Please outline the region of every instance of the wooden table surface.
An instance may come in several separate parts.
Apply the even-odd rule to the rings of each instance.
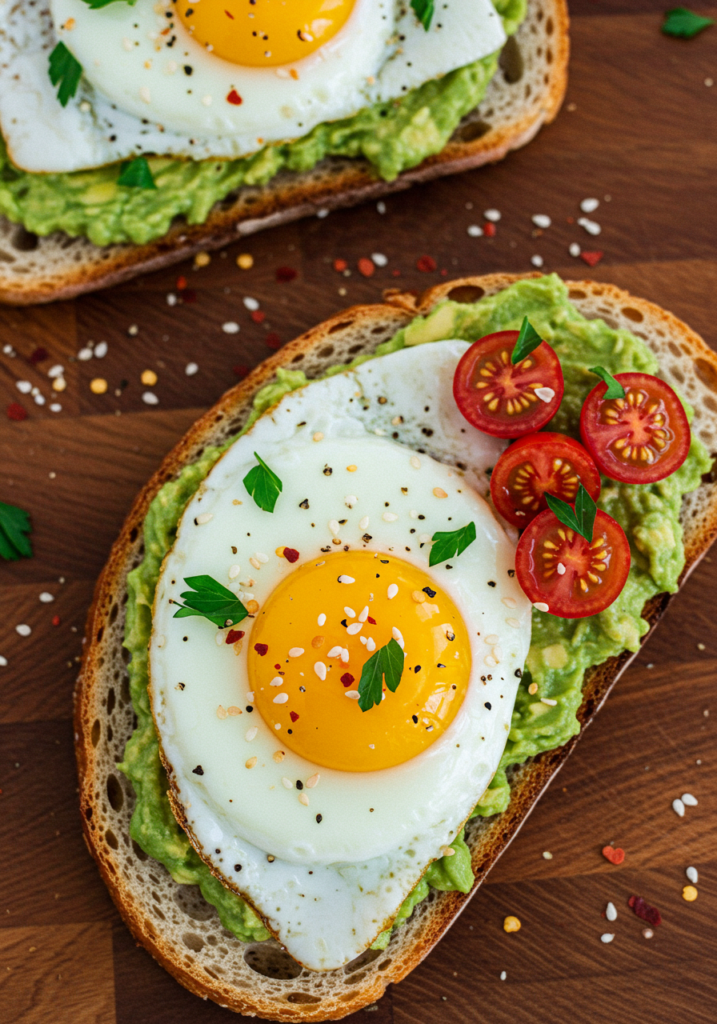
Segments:
[[[287,226],[243,241],[195,273],[189,264],[68,304],[0,312],[0,346],[12,345],[18,356],[0,354],[0,407],[20,400],[30,415],[22,422],[0,421],[0,498],[32,512],[35,558],[0,568],[0,731],[0,1021],[4,1024],[201,1024],[230,1019],[227,1013],[188,994],[134,944],[113,906],[81,839],[72,737],[71,696],[92,587],[136,492],[193,420],[247,369],[269,354],[272,334],[283,342],[350,303],[378,300],[385,286],[425,287],[447,274],[529,270],[534,254],[565,276],[591,273],[567,252],[571,241],[605,254],[591,276],[624,286],[673,310],[716,345],[717,285],[717,85],[717,27],[688,42],[660,35],[661,6],[647,0],[578,0],[573,8],[571,79],[564,111],[531,145],[496,166],[439,181],[388,199],[384,216],[371,205]],[[717,566],[708,556],[696,570],[657,633],[621,682],[577,751],[454,928],[419,968],[380,1002],[371,1024],[608,1022],[612,1024],[696,1024],[717,1021],[717,826],[715,722]],[[625,902],[635,893],[660,907],[664,921],[650,940]],[[599,197],[600,238],[590,238],[576,223],[580,199]],[[470,238],[466,230],[489,207],[503,212],[495,238]],[[355,272],[357,259],[379,251],[390,261],[369,280]],[[169,306],[178,274],[185,274],[197,301]],[[53,399],[47,372],[57,362],[66,367],[67,390]],[[697,902],[681,899],[688,864],[700,870]],[[671,801],[687,790],[700,800],[681,820],[671,809]],[[622,867],[609,866],[599,851],[612,840],[627,851]],[[90,342],[109,344],[106,358],[77,362],[76,353]],[[16,380],[29,380],[48,399],[44,406],[17,392]],[[267,320],[257,325],[241,301],[247,295],[259,299]],[[549,213],[553,227],[536,238],[530,216]],[[437,259],[437,273],[419,273],[415,261],[425,253]],[[504,934],[501,920],[509,913],[523,921],[519,934]],[[241,250],[254,255],[254,269],[242,273],[234,260]],[[354,273],[342,278],[331,266],[335,257],[347,259]],[[279,265],[299,271],[292,283],[275,283]],[[106,395],[92,394],[89,381],[100,376],[110,383]],[[614,925],[601,917],[608,899],[619,909]],[[139,382],[146,368],[159,376],[152,389]],[[242,325],[239,334],[223,333],[220,326],[231,319]],[[21,622],[33,627],[28,638],[15,632]],[[610,946],[599,940],[608,929],[617,935]],[[156,394],[158,405],[143,402],[146,390]],[[39,347],[48,358],[30,362]]]

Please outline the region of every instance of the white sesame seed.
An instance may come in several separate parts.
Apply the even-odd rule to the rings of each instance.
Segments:
[[[225,642],[225,633],[220,631],[215,634],[215,642],[217,646],[222,646]]]
[[[399,590],[398,585],[393,583],[388,586],[387,591],[387,598],[390,600],[394,598],[398,595]]]
[[[233,580],[237,578],[241,572],[241,568],[239,564],[234,564],[229,568],[228,573],[229,579]]]
[[[532,216],[532,222],[539,228],[544,229],[548,229],[551,225],[552,222],[550,216],[543,214],[537,214]]]
[[[490,646],[499,643],[499,637],[494,634],[486,636],[484,642]]]
[[[492,648],[492,654],[496,661],[496,664],[499,664],[502,659],[503,653],[501,647],[497,645]]]
[[[254,702],[255,696],[254,692],[250,691],[249,690],[246,694],[246,699],[250,704]]]
[[[485,219],[491,222],[495,223],[501,220],[501,213],[496,209],[492,209],[485,210],[483,215]]]
[[[317,622],[318,626],[323,627],[325,623],[327,618],[325,613],[321,613],[318,617]]]
[[[684,803],[681,799],[677,798],[672,801],[672,807],[674,811],[678,816],[683,817],[685,813],[685,807]]]
[[[507,607],[512,609],[515,608],[517,603],[515,599],[511,597],[502,597],[502,603]]]
[[[540,699],[542,703],[548,706],[556,706],[558,702],[554,699],[544,697]]]
[[[542,855],[544,859],[548,860],[552,860],[553,856],[552,852],[548,851],[544,851]]]
[[[383,267],[387,265],[388,259],[384,254],[380,253],[371,253],[371,258],[375,265],[379,267]]]
[[[318,784],[320,780],[320,774],[316,773],[306,780],[305,784],[306,788],[310,789],[315,788]]]
[[[235,334],[239,332],[240,328],[239,324],[232,321],[228,321],[222,324],[222,332],[229,334]]]
[[[211,95],[205,95],[202,99],[202,104],[207,107],[211,105],[212,103],[212,99]]]
[[[392,626],[392,636],[398,643],[403,650],[404,646],[404,640],[400,630],[396,626]]]
[[[281,729],[281,725],[280,723],[276,723],[274,727],[277,731]]]
[[[20,624],[15,627],[17,633],[21,636],[26,637],[30,635],[32,631],[30,626],[26,624]]]
[[[243,303],[246,308],[251,311],[255,311],[259,309],[260,305],[259,301],[252,297],[247,296],[243,298]]]
[[[97,358],[103,358],[107,355],[108,349],[108,345],[106,341],[101,341],[95,346],[94,351],[94,356]]]
[[[349,659],[349,652],[347,648],[342,648],[341,655],[341,660],[344,664],[348,663]]]
[[[362,622],[351,623],[347,628],[348,635],[356,635],[364,627]]]
[[[151,103],[151,95],[150,90],[148,86],[142,86],[139,90],[139,94],[140,98],[144,103],[149,104]]]
[[[479,237],[483,236],[483,230],[479,225],[472,224],[467,227],[467,234],[471,237]]]
[[[49,407],[50,411],[54,413],[58,413],[58,412],[62,411],[62,405],[58,403],[52,403]]]
[[[532,256],[530,261],[532,265],[538,268],[542,267],[544,264],[544,260],[542,256],[538,254]]]
[[[345,690],[345,696],[350,699],[357,700],[359,699],[359,694],[357,690]]]
[[[548,613],[550,607],[544,602],[535,602],[533,606],[539,611]]]
[[[251,742],[255,738],[258,732],[258,727],[252,725],[247,731],[245,735],[245,740]]]
[[[280,693],[273,699],[273,703],[278,704],[282,704],[286,703],[289,699],[288,693]]]
[[[399,516],[394,513],[387,511],[383,513],[382,518],[385,522],[394,522],[398,520]]]
[[[605,914],[606,919],[611,922],[615,921],[617,918],[617,910],[612,902],[608,902],[606,907]]]
[[[337,520],[333,519],[328,522],[329,529],[334,536],[338,535],[340,531],[340,526]]]
[[[294,647],[289,650],[289,656],[293,658],[299,657],[304,654],[304,649],[299,647]]]
[[[176,294],[172,293],[168,293],[166,297],[166,301],[168,305],[172,307],[177,304],[177,298]]]
[[[344,584],[351,584],[355,583],[355,578],[343,574],[338,577],[338,582]]]
[[[284,679],[280,676],[275,676],[270,682],[270,686],[274,687],[278,687],[283,685]]]
[[[45,603],[50,603],[54,601],[54,595],[50,593],[45,591],[40,593],[39,598],[40,602]]]
[[[556,565],[557,573],[560,575],[564,575],[566,572],[566,568],[564,564],[560,562]]]
[[[496,667],[497,663],[495,659],[492,655],[488,655],[484,657],[484,663],[489,667]]]
[[[696,885],[699,878],[697,868],[690,866],[685,869],[686,876],[691,883]]]
[[[4,656],[0,656],[0,667],[7,667],[8,663],[7,659]]]
[[[316,674],[322,681],[326,679],[327,670],[326,665],[322,662],[316,662],[314,666],[314,670]]]
[[[520,628],[520,622],[516,618],[510,617],[505,620],[506,624],[514,628]]]
[[[201,513],[196,517],[195,522],[198,525],[202,525],[207,523],[213,519],[214,517],[212,513]]]
[[[410,511],[409,512],[409,517],[414,520],[417,519],[419,514],[417,510],[412,510]]]
[[[598,236],[601,232],[601,226],[596,222],[592,221],[587,218],[578,218],[577,223],[584,228],[585,231],[592,236]]]
[[[450,846],[445,846],[441,849],[440,853],[442,857],[450,857],[454,856],[456,851]]]
[[[500,980],[504,982],[507,978],[507,972],[503,970],[500,974]]]
[[[366,621],[369,612],[368,605],[366,605],[359,614],[358,619],[362,623]]]
[[[381,215],[384,215],[386,212],[386,205],[383,201],[379,201],[376,205],[377,212]]]
[[[367,640],[366,645],[368,651],[371,652],[375,650],[376,646],[375,641],[370,636]]]
[[[421,469],[421,461],[418,456],[414,455],[410,459],[410,465],[415,469]]]
[[[692,794],[688,793],[684,793],[681,798],[684,805],[687,806],[698,806],[698,800]]]
[[[339,645],[332,647],[328,652],[327,657],[332,658],[340,657],[343,648]]]
[[[197,362],[189,362],[185,367],[185,374],[188,376],[192,376],[197,373],[199,368]]]
[[[545,386],[535,389],[535,393],[538,398],[545,403],[550,403],[554,399],[556,392],[552,388]]]
[[[54,379],[63,376],[64,372],[64,368],[61,364],[57,364],[50,368],[47,375],[50,379]]]
[[[601,936],[601,942],[605,944],[609,944],[613,941],[615,937],[614,933],[603,933]]]
[[[359,528],[363,530],[367,529],[369,525],[369,516],[364,516],[359,522]]]
[[[570,256],[574,258],[578,258],[581,253],[581,249],[578,243],[573,242],[569,246],[568,251]]]
[[[648,928],[645,928],[642,930],[642,934],[645,939],[650,939],[653,937],[654,933],[652,929]]]
[[[23,394],[28,394],[32,391],[32,386],[31,382],[25,380],[21,380],[16,382],[16,387],[19,392]]]
[[[294,783],[286,777],[282,777],[281,781],[283,786],[288,789],[294,789]]]
[[[584,213],[589,214],[594,212],[600,205],[598,198],[586,198],[580,202],[580,208]]]
[[[361,635],[359,638],[360,642],[365,645],[367,644],[367,639],[365,636]]]
[[[145,404],[152,405],[156,405],[159,403],[159,399],[156,394],[152,392],[147,391],[142,394],[142,399]]]
[[[305,792],[301,792],[298,798],[300,803],[305,806],[309,806],[309,797]]]
[[[260,563],[265,564],[269,562],[269,556],[264,553],[260,552],[256,552],[255,555],[256,558]]]

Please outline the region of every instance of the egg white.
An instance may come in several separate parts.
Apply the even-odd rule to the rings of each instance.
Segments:
[[[295,959],[316,970],[338,967],[365,949],[390,920],[427,865],[453,837],[492,777],[504,747],[518,681],[514,672],[523,665],[530,638],[530,606],[512,576],[514,549],[467,477],[481,484],[496,455],[496,442],[471,429],[462,447],[454,402],[445,387],[466,344],[445,342],[395,352],[286,396],[222,457],[184,513],[174,548],[167,558],[157,590],[150,655],[153,709],[163,749],[192,838],[227,884],[248,896]],[[331,557],[320,550],[332,543],[329,519],[348,519],[340,537],[353,548],[364,548],[359,520],[370,516],[371,550],[391,552],[426,569],[457,604],[471,635],[473,670],[464,703],[447,732],[422,754],[401,766],[377,772],[354,773],[319,769],[321,778],[306,808],[280,780],[309,778],[317,766],[289,751],[281,765],[272,760],[282,740],[255,712],[219,720],[217,706],[246,705],[246,649],[237,657],[230,646],[214,644],[216,629],[207,620],[172,618],[185,576],[208,573],[229,586],[229,566],[239,562],[253,577],[252,595],[263,605],[279,581],[296,569],[273,553],[280,544],[297,548],[304,560]],[[409,530],[419,525],[426,535],[473,519],[478,539],[458,558],[428,571],[428,544]],[[274,514],[263,512],[249,498],[241,480],[254,463],[257,450],[284,482]],[[436,454],[472,467],[465,474],[421,454],[418,468],[410,459],[426,439],[427,429]],[[390,500],[398,521],[383,521],[384,500]],[[269,557],[258,572],[247,560],[258,552]],[[498,667],[490,667],[497,635],[501,653]],[[441,486],[450,497],[437,500],[433,487]],[[243,766],[250,755],[259,759],[252,771]],[[409,514],[418,509],[426,518],[420,522]],[[404,410],[397,440],[395,419]],[[243,570],[235,587],[242,593]],[[309,510],[298,507],[308,496]]]
[[[392,99],[425,82],[498,50],[506,40],[502,23],[489,0],[443,0],[428,33],[419,25],[409,5],[400,0],[359,0],[342,31],[312,55],[286,68],[248,68],[223,61],[199,45],[175,18],[177,41],[170,50],[156,34],[166,21],[153,0],[140,0],[133,6],[118,2],[93,11],[81,0],[51,0],[50,10],[34,4],[0,5],[0,127],[15,165],[32,172],[61,172],[96,167],[142,153],[195,158],[234,158],[254,152],[265,143],[301,137],[319,123],[353,115],[370,103]],[[48,55],[60,38],[83,64],[84,75],[77,93],[63,109],[48,76]],[[244,99],[240,107],[227,104],[226,95],[235,88]],[[194,68],[190,78],[182,72],[185,62]],[[296,70],[298,82],[286,69]]]

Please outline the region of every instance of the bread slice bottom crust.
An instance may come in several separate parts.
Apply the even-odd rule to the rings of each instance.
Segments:
[[[496,274],[444,283],[419,297],[397,291],[387,293],[386,304],[354,307],[315,327],[256,368],[249,377],[228,392],[185,435],[138,496],[98,582],[88,618],[85,654],[75,693],[75,725],[82,819],[86,843],[120,912],[135,938],[187,989],[242,1014],[289,1022],[337,1020],[376,1001],[389,983],[400,981],[422,960],[458,916],[517,832],[634,656],[627,652],[587,671],[579,713],[580,732],[565,745],[509,770],[513,794],[507,811],[490,819],[472,819],[466,831],[476,881],[470,893],[432,891],[382,952],[369,950],[341,969],[320,973],[303,970],[276,942],[242,943],[223,928],[214,909],[202,899],[196,886],[181,886],[129,839],[129,825],[134,797],[131,785],[115,768],[134,727],[123,639],[127,573],[142,560],[142,524],[149,505],[161,486],[198,457],[205,446],[220,443],[240,430],[249,413],[253,396],[283,365],[302,369],[313,379],[330,367],[374,350],[418,314],[425,314],[444,298],[466,303],[501,290],[518,279],[541,276]],[[641,336],[657,355],[662,375],[695,407],[694,429],[712,453],[717,453],[717,357],[694,332],[670,313],[613,286],[589,281],[568,282],[570,299],[587,319],[598,317]],[[717,534],[717,482],[706,479],[698,489],[684,498],[681,515],[686,555],[682,584]],[[651,599],[643,613],[653,629],[672,598],[665,594]]]
[[[378,198],[429,180],[500,160],[510,151],[528,143],[543,125],[554,120],[566,91],[569,44],[566,0],[529,0],[527,17],[504,48],[499,69],[490,84],[484,101],[463,119],[444,149],[390,183],[377,178],[366,160],[330,157],[307,172],[282,172],[264,186],[243,187],[216,204],[204,224],[188,225],[179,218],[164,237],[145,245],[121,244],[99,247],[82,237],[74,238],[60,232],[40,238],[0,216],[0,302],[23,305],[71,298],[81,293],[113,285],[142,273],[176,263],[200,251],[216,249],[257,231],[318,213],[318,209],[334,209]]]

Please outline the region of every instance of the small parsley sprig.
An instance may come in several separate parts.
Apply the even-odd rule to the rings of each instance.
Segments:
[[[267,465],[255,451],[255,456],[259,465],[250,470],[243,480],[244,485],[258,506],[264,511],[273,512],[279,495],[283,488],[282,482],[279,478]]]
[[[395,692],[401,680],[404,667],[404,653],[397,641],[392,638],[386,645],[376,650],[374,654],[364,663],[358,689],[359,696],[358,705],[362,712],[370,710],[373,706],[381,704],[383,692],[383,678],[390,692]]]
[[[547,493],[545,495],[548,506],[562,524],[575,531],[590,543],[593,538],[594,524],[598,506],[581,483],[578,489],[574,506],[557,497]]]
[[[63,42],[58,42],[49,57],[49,76],[53,85],[59,86],[56,97],[64,108],[76,92],[84,69]]]
[[[411,0],[410,4],[419,21],[427,32],[430,28],[431,23],[435,10],[435,4],[434,0]]]
[[[120,173],[117,182],[119,185],[147,189],[157,189],[147,158],[142,155],[130,161],[123,162],[120,169]]]
[[[527,357],[530,353],[542,343],[542,339],[530,323],[526,315],[523,320],[515,346],[512,353],[511,362],[514,366]]]
[[[596,367],[590,368],[590,372],[595,374],[601,378],[608,386],[603,398],[609,400],[619,398],[625,398],[626,393],[623,385],[604,368],[597,365]]]
[[[663,33],[674,37],[690,39],[708,27],[714,24],[714,19],[701,16],[683,7],[677,7],[666,12],[664,21],[661,28]]]
[[[193,589],[180,594],[186,604],[180,606],[174,617],[179,618],[194,616],[205,617],[219,628],[235,625],[248,616],[249,612],[237,596],[209,575],[202,575],[185,578],[185,583]]]
[[[8,561],[15,561],[23,557],[30,558],[33,554],[31,544],[28,535],[32,529],[28,513],[17,507],[0,502],[0,557]]]
[[[476,527],[472,521],[463,527],[449,532],[435,532],[432,538],[433,542],[429,557],[429,567],[445,561],[449,558],[458,556],[472,543],[476,540]]]

